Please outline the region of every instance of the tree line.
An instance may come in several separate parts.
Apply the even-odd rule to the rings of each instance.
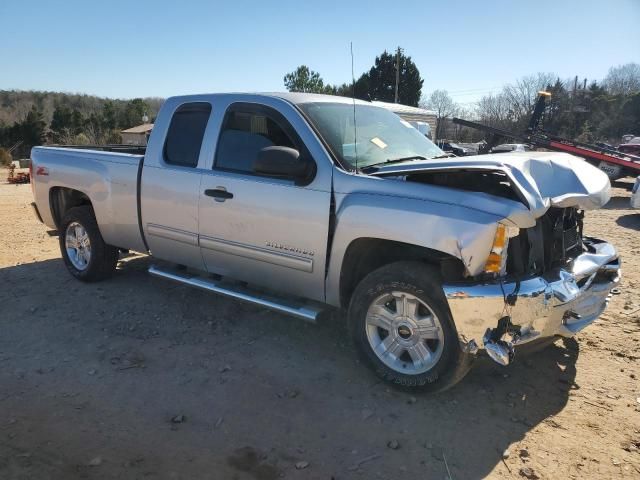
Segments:
[[[376,57],[373,65],[368,71],[363,73],[353,82],[334,85],[325,83],[320,74],[305,65],[300,65],[293,71],[284,76],[284,86],[291,92],[321,93],[358,98],[364,100],[376,100],[394,103],[395,97],[396,71],[399,64],[398,103],[413,106],[418,106],[421,96],[423,80],[417,67],[410,57],[405,55],[399,47],[397,53],[390,53],[386,50]]]
[[[546,91],[550,93],[542,119],[542,129],[551,134],[588,143],[600,141],[617,145],[625,134],[640,135],[640,64],[630,63],[610,68],[604,79],[589,81],[578,76],[568,79],[561,79],[557,74],[541,73],[525,76],[505,86],[497,93],[483,96],[478,102],[466,106],[457,104],[445,90],[435,90],[423,103],[425,107],[434,109],[440,120],[438,136],[461,141],[477,141],[485,136],[482,132],[452,124],[446,120],[456,116],[517,133],[525,131],[540,91]]]
[[[423,78],[414,62],[400,50],[396,53],[383,52],[375,58],[373,66],[352,82],[335,85],[325,83],[320,74],[303,64],[284,76],[284,84],[288,91],[322,93],[390,102],[395,101],[396,67],[399,63],[398,103],[432,109],[439,119],[436,137],[462,141],[478,141],[485,135],[481,132],[452,124],[449,119],[455,116],[475,120],[488,125],[519,133],[524,130],[534,107],[538,91],[545,90],[551,93],[543,118],[542,128],[552,134],[585,142],[605,141],[616,145],[624,134],[640,135],[640,65],[632,63],[611,68],[605,78],[588,82],[576,76],[568,80],[551,73],[539,73],[523,77],[504,86],[498,93],[486,95],[472,105],[462,105],[455,102],[446,90],[435,90],[428,96],[422,97]],[[7,163],[12,158],[7,152],[10,147],[20,144],[13,152],[15,158],[27,157],[32,146],[48,143],[71,144],[104,144],[121,142],[120,131],[142,123],[144,116],[153,121],[163,101],[158,98],[138,98],[131,100],[111,100],[93,96],[48,92],[0,91],[0,163]]]
[[[519,133],[525,129],[532,113],[540,90],[551,92],[543,118],[542,128],[551,134],[586,142],[604,141],[615,144],[619,142],[622,135],[630,134],[640,135],[640,65],[632,63],[611,68],[604,79],[588,81],[577,76],[570,79],[561,79],[558,75],[550,73],[539,73],[526,76],[504,86],[498,93],[486,95],[471,105],[457,104],[446,90],[439,89],[422,98],[423,79],[417,67],[410,57],[400,53],[398,103],[433,110],[439,120],[435,138],[447,138],[459,141],[477,141],[483,138],[483,132],[452,124],[449,120],[456,116],[477,121],[492,126]],[[325,83],[320,74],[304,64],[284,76],[284,84],[288,91],[333,94],[367,100],[394,102],[397,58],[395,54],[384,51],[375,60],[370,70],[362,74],[354,82],[335,85]]]
[[[47,92],[0,91],[0,163],[7,163],[13,158],[28,158],[31,147],[47,143],[59,144],[98,145],[112,143],[122,143],[120,131],[140,124],[145,116],[152,123],[163,101],[157,98],[138,98],[131,100],[112,100],[93,96]],[[8,149],[18,144],[12,155],[8,155]]]

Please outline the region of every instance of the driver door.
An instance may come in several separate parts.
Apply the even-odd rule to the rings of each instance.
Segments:
[[[222,122],[212,169],[203,174],[200,189],[199,212],[199,242],[202,255],[207,271],[278,291],[322,301],[324,297],[324,284],[331,192],[331,171],[326,168],[320,170],[307,185],[299,185],[291,178],[275,178],[254,173],[253,165],[260,150],[269,146],[286,146],[298,150],[301,156],[310,154],[297,131],[276,107],[255,103],[232,103],[226,108]]]

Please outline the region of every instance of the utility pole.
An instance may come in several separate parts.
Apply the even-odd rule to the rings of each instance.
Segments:
[[[574,81],[572,98],[571,105],[571,111],[573,122],[573,126],[572,135],[574,138],[577,134],[577,128],[578,122],[576,112],[576,98],[578,78],[576,74]]]
[[[571,96],[571,101],[570,112],[571,114],[575,114],[575,107],[577,91],[578,76],[576,75],[574,79],[573,88]]]
[[[394,103],[398,103],[399,100],[398,95],[399,86],[400,64],[400,60],[401,48],[399,47],[397,48],[396,59],[396,71],[395,88],[395,92]]]

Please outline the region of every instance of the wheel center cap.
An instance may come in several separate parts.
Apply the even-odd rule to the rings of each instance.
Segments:
[[[401,338],[406,340],[412,336],[412,332],[410,328],[406,325],[402,325],[398,327],[398,334]]]

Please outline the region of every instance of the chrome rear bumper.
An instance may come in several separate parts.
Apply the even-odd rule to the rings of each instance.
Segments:
[[[488,331],[496,328],[500,319],[509,313],[512,327],[505,336],[505,340],[515,346],[540,338],[556,336],[572,336],[593,322],[606,308],[611,289],[618,284],[620,276],[620,261],[614,246],[600,240],[584,238],[588,251],[577,257],[568,269],[557,269],[542,276],[517,280],[509,279],[479,284],[446,284],[443,288],[462,344],[470,351],[483,346],[483,339]]]

